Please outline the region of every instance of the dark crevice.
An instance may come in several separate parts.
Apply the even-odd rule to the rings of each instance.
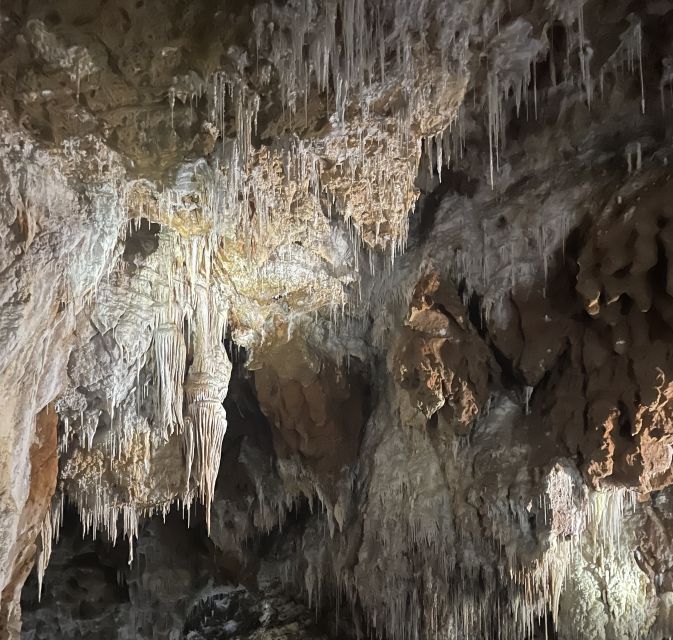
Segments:
[[[146,257],[157,251],[159,244],[159,235],[161,228],[159,224],[152,222],[145,218],[140,218],[139,221],[132,220],[128,224],[127,236],[124,248],[123,256],[126,261],[131,263],[140,257]]]

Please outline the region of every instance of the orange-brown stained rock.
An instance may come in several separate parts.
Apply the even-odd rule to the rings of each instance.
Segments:
[[[597,442],[595,448],[592,452],[586,467],[587,474],[591,479],[594,485],[598,485],[601,480],[612,475],[614,466],[614,455],[615,449],[614,432],[618,425],[619,417],[619,413],[616,409],[606,407],[607,415],[602,424],[602,429],[596,429]],[[590,418],[596,419],[595,414],[590,411]]]
[[[579,453],[587,479],[596,487],[604,483],[617,483],[632,487],[644,493],[663,488],[673,482],[673,475],[670,470],[673,440],[673,406],[669,406],[669,399],[673,394],[673,350],[664,342],[639,339],[634,347],[623,354],[610,349],[610,334],[606,327],[598,326],[599,320],[591,320],[591,325],[569,336],[570,347],[545,385],[546,402],[532,418],[542,421],[549,433],[563,442],[571,454]]]
[[[405,327],[400,330],[392,355],[390,364],[396,381],[407,393],[412,406],[429,419],[440,410],[447,421],[461,431],[466,430],[488,397],[488,381],[493,365],[490,353],[482,340],[466,321],[464,307],[454,288],[435,272],[430,272],[421,278],[415,289]]]
[[[336,475],[345,466],[355,461],[357,455],[364,418],[364,382],[356,375],[345,375],[330,360],[320,360],[318,356],[292,340],[288,343],[276,345],[266,350],[255,373],[255,386],[261,409],[272,425],[274,448],[279,457],[286,458],[298,453],[316,474],[328,477]]]
[[[673,347],[673,301],[669,291],[673,241],[673,217],[666,205],[673,193],[673,182],[664,175],[620,200],[597,221],[580,254],[577,290],[565,279],[544,295],[529,291],[514,292],[506,299],[508,324],[487,327],[489,341],[509,363],[517,383],[537,387],[532,414],[526,423],[548,456],[576,454],[588,481],[594,486],[617,483],[648,493],[673,484]],[[459,430],[467,428],[487,398],[489,371],[493,371],[490,350],[465,319],[465,309],[452,287],[433,272],[424,276],[416,286],[404,327],[400,330],[389,362],[397,383],[406,391],[413,409],[428,418],[439,412]]]
[[[636,411],[633,429],[635,440],[636,453],[633,468],[639,471],[639,483],[644,491],[653,491],[661,489],[673,483],[673,472],[671,465],[673,458],[673,404],[671,400],[673,396],[673,382],[659,369],[659,383],[652,386],[656,393],[656,398],[647,405],[641,404]]]
[[[36,555],[36,542],[44,519],[55,491],[58,467],[57,444],[57,415],[52,405],[48,405],[37,415],[34,440],[30,450],[31,475],[29,495],[22,512],[19,524],[18,535],[13,552],[13,569],[8,583],[2,593],[0,612],[0,639],[18,637],[20,622],[20,594],[24,583],[34,563]]]

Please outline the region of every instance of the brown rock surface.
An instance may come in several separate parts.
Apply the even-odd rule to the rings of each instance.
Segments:
[[[407,318],[390,357],[390,366],[396,381],[408,394],[411,407],[419,411],[429,420],[440,409],[449,424],[454,424],[459,432],[465,433],[488,397],[488,385],[493,366],[492,357],[486,346],[466,318],[466,311],[450,282],[443,281],[438,273],[430,272],[421,278],[414,290]]]
[[[297,454],[316,475],[331,481],[356,460],[363,426],[366,416],[365,396],[366,392],[364,381],[355,373],[346,373],[335,364],[312,351],[310,346],[291,340],[263,352],[262,360],[255,372],[255,390],[262,411],[271,422],[275,453],[281,458],[290,458]]]
[[[48,514],[56,487],[58,467],[57,442],[57,425],[58,417],[53,405],[48,405],[37,414],[33,443],[30,449],[30,487],[28,497],[21,512],[16,540],[10,553],[10,568],[9,578],[2,594],[0,612],[0,637],[11,637],[18,634],[20,629],[20,601],[21,591],[36,559],[39,544],[45,544],[42,540],[42,524]],[[51,545],[51,539],[46,544]]]

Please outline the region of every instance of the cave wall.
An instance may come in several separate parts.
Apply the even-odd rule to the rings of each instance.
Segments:
[[[191,3],[113,0],[87,4],[8,1],[0,10],[0,305],[0,636],[25,637],[469,638],[662,639],[673,635],[673,514],[671,507],[673,331],[670,184],[672,2],[391,2],[377,1]]]

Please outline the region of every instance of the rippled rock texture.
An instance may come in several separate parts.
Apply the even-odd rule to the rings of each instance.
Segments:
[[[0,14],[0,637],[53,638],[557,638],[570,640],[663,639],[673,636],[673,364],[672,63],[673,1],[581,0],[283,0],[216,3],[178,0],[5,1]]]

